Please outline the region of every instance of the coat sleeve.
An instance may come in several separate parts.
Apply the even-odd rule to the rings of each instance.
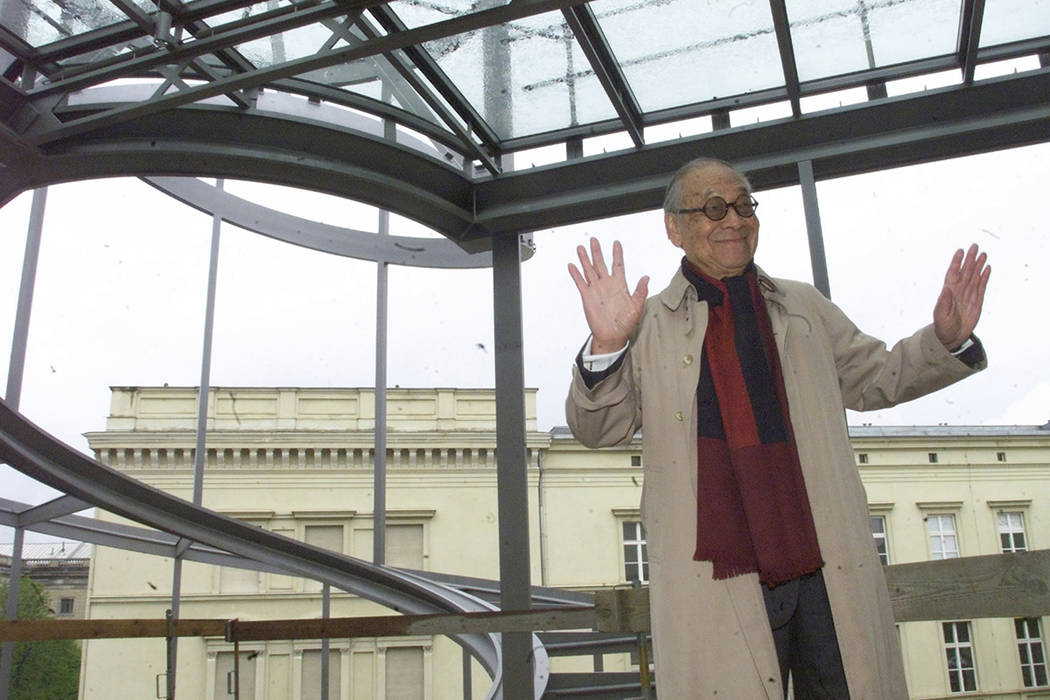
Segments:
[[[572,380],[566,402],[566,417],[569,427],[576,438],[586,446],[592,448],[604,447],[630,442],[636,431],[641,428],[641,403],[632,361],[633,347],[629,347],[622,361],[617,369],[589,388],[584,380],[577,363],[573,363]]]
[[[859,411],[878,410],[934,392],[984,368],[987,363],[985,359],[971,366],[951,355],[936,337],[932,323],[889,348],[880,340],[861,332],[839,308],[813,289],[811,298],[827,332],[838,376],[844,407]]]

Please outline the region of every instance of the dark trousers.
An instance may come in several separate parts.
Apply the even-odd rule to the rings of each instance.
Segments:
[[[763,583],[763,593],[773,635],[786,696],[790,675],[794,700],[848,700],[849,695],[833,620],[822,573],[818,571],[777,585],[773,589]]]

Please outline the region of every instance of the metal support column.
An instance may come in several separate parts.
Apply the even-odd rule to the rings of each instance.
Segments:
[[[24,252],[21,280],[10,358],[5,399],[9,406],[17,409],[20,400],[29,328],[44,215],[46,207],[47,187],[34,190]]]
[[[387,344],[388,322],[388,264],[385,260],[377,261],[376,332],[375,386],[374,468],[373,543],[373,563],[377,565],[385,565],[386,491],[387,396]],[[389,212],[380,210],[379,223],[379,236],[389,235]]]
[[[465,646],[462,650],[462,667],[463,689],[463,700],[472,700],[473,696],[472,689],[472,658]]]
[[[518,235],[498,236],[492,240],[496,415],[497,431],[497,471],[501,608],[505,611],[530,609],[530,575],[528,497],[525,418],[520,253]],[[501,641],[504,697],[508,700],[532,700],[534,696],[532,661],[532,638],[529,632],[502,633]]]
[[[25,246],[19,295],[10,358],[5,401],[13,408],[17,410],[19,406],[36,274],[46,201],[47,189],[41,188],[34,191]],[[24,529],[19,523],[14,529],[9,586],[5,609],[6,617],[12,620],[17,619],[18,602],[21,579]],[[7,700],[13,666],[13,642],[4,642],[0,648],[0,699]]]
[[[388,308],[388,264],[386,260],[377,260],[376,328],[374,452],[373,505],[373,564],[385,565],[386,495],[387,396],[387,362]],[[390,213],[385,210],[379,210],[378,235],[383,238],[390,235]],[[389,120],[384,120],[384,138],[396,142],[396,124]],[[390,87],[383,85],[383,100],[388,101],[391,97]]]
[[[831,298],[828,270],[826,258],[812,162],[808,160],[798,161],[798,167],[809,243],[811,263],[814,286],[829,299]]]
[[[219,252],[222,220],[217,212],[213,217],[204,327],[202,347],[201,374],[199,392],[194,469],[193,505],[201,505],[203,498],[203,480],[206,457],[207,418],[210,390],[210,373]],[[182,554],[191,542],[180,540],[177,547],[173,567],[171,614],[173,620],[179,620],[181,592]],[[177,656],[178,640],[176,636],[168,648],[166,673],[167,689],[167,700],[175,700]],[[220,178],[215,185],[217,189],[222,190],[224,181]]]
[[[330,666],[329,654],[330,648],[330,641],[327,635],[321,638],[321,666],[320,670],[321,678],[320,688],[321,686],[320,700],[329,700]],[[331,588],[329,583],[323,583],[322,588],[322,619],[327,621],[330,617],[330,600]]]

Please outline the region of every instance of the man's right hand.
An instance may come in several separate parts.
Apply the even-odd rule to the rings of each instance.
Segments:
[[[648,291],[648,276],[643,276],[638,282],[633,294],[629,292],[625,277],[622,248],[619,241],[614,241],[611,271],[607,269],[599,242],[594,237],[590,241],[591,252],[589,257],[585,247],[581,245],[577,247],[580,269],[570,262],[568,269],[580,293],[586,319],[592,335],[591,353],[596,355],[617,352],[625,346],[641,316]]]

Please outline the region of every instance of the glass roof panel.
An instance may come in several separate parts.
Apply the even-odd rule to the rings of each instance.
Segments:
[[[589,64],[560,13],[548,13],[427,43],[424,47],[479,113],[502,139],[533,134],[616,117],[616,113]]]
[[[281,0],[277,3],[272,0],[264,0],[251,5],[208,17],[205,23],[214,28],[219,28],[223,25],[257,16],[269,10],[276,9],[277,7],[292,4],[285,0]],[[153,0],[139,0],[142,2],[153,4]]]
[[[961,3],[957,0],[788,0],[787,5],[799,78],[804,81],[954,52],[960,19]]]
[[[509,0],[440,0],[436,1],[420,0],[395,0],[387,4],[402,21],[410,29],[478,11],[508,4]]]
[[[100,61],[123,54],[124,57],[129,57],[135,54],[138,50],[151,48],[153,44],[153,36],[141,36],[128,42],[100,48],[92,52],[77,55],[58,61],[58,64],[64,67]]]
[[[8,0],[0,3],[0,22],[10,31],[34,47],[39,47],[67,37],[127,20],[127,16],[110,3],[103,0]]]
[[[262,67],[293,60],[317,53],[332,35],[332,31],[321,24],[313,24],[287,31],[275,34],[238,45],[237,49],[249,60],[258,67]]]
[[[596,0],[590,5],[641,107],[646,111],[681,105],[783,85],[784,79],[768,0],[711,0],[701,3],[691,0]]]
[[[980,41],[980,46],[988,46],[1020,40],[1050,35],[1050,0],[996,0],[985,4]]]

